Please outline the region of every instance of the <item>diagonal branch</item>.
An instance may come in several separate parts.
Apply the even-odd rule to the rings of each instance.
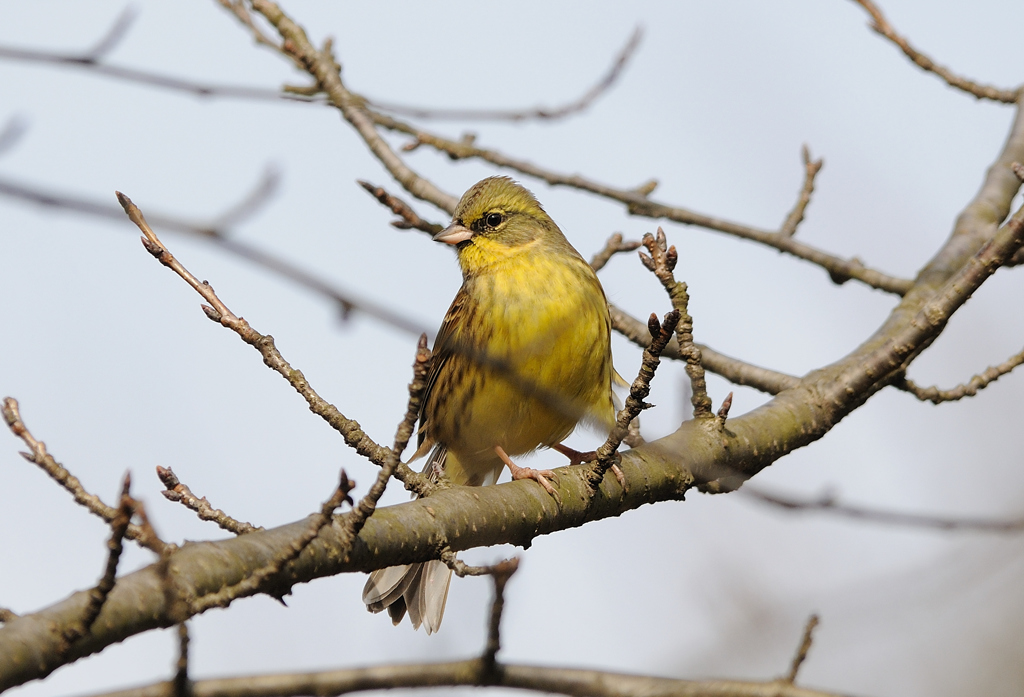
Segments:
[[[1024,91],[1022,87],[1011,89],[1003,89],[992,86],[980,84],[955,74],[949,69],[935,63],[931,58],[912,47],[906,39],[898,34],[872,0],[853,0],[865,9],[872,18],[871,29],[888,39],[898,47],[913,62],[925,71],[934,73],[952,87],[968,93],[980,99],[987,99],[1009,104],[1015,103]]]
[[[497,151],[477,147],[469,140],[454,141],[412,126],[386,115],[371,111],[369,115],[378,126],[412,136],[416,143],[430,146],[456,160],[475,158],[537,178],[551,185],[574,188],[625,204],[630,214],[656,219],[665,219],[684,224],[698,226],[762,244],[815,264],[825,269],[835,283],[841,284],[853,278],[875,288],[902,295],[911,287],[912,281],[888,275],[867,267],[857,259],[846,260],[823,251],[775,231],[766,230],[736,223],[683,208],[657,202],[649,198],[650,186],[633,189],[621,189],[602,184],[578,175],[566,175],[543,168],[526,161],[509,157]]]
[[[595,496],[607,471],[616,466],[615,459],[619,447],[628,434],[630,425],[642,411],[653,406],[643,400],[649,395],[651,382],[660,363],[660,355],[675,331],[680,320],[680,313],[677,308],[666,314],[663,322],[659,322],[656,314],[652,313],[649,320],[648,327],[652,340],[650,345],[643,352],[641,367],[636,378],[630,386],[630,390],[624,405],[617,415],[615,424],[604,443],[596,450],[596,461],[588,473],[586,478],[591,497]],[[620,470],[615,473],[623,490],[627,489],[627,482]]]
[[[2,411],[5,421],[13,434],[21,439],[29,449],[29,453],[21,453],[25,459],[37,465],[63,488],[71,494],[76,502],[111,525],[118,518],[118,509],[107,505],[97,496],[86,491],[79,479],[73,475],[47,451],[45,443],[36,439],[22,421],[18,401],[7,396],[3,401]],[[138,525],[129,524],[123,536],[133,540],[140,540],[146,535]]]
[[[179,218],[157,214],[148,216],[154,226],[206,241],[233,255],[290,280],[334,302],[344,317],[355,311],[363,313],[407,333],[418,335],[425,331],[424,325],[375,302],[339,288],[332,283],[308,271],[245,242],[231,237],[223,225],[224,221],[236,223],[244,216],[252,215],[256,204],[266,200],[266,189],[269,179],[265,177],[252,193],[248,195],[242,203],[234,205],[213,224],[197,224]],[[0,179],[0,194],[44,206],[124,222],[124,211],[119,207],[62,193],[42,190],[12,181]]]
[[[823,159],[811,160],[810,151],[805,144],[802,149],[802,158],[805,170],[805,176],[804,183],[795,205],[779,229],[779,234],[785,237],[792,237],[796,232],[798,227],[803,220],[806,209],[810,202],[814,189],[815,178],[822,168],[824,163]]]
[[[346,522],[346,533],[352,540],[359,534],[368,518],[373,514],[389,480],[401,463],[400,458],[413,434],[415,424],[420,412],[423,396],[426,388],[432,355],[427,346],[427,339],[425,334],[420,337],[413,366],[413,379],[408,388],[409,396],[406,413],[396,432],[394,443],[383,464],[374,483],[368,492],[357,504]]]
[[[180,503],[196,513],[200,519],[214,522],[222,529],[237,535],[245,534],[265,528],[254,526],[249,523],[236,520],[219,509],[215,509],[205,497],[199,498],[195,496],[188,486],[181,482],[170,468],[156,466],[157,475],[166,488],[160,493],[170,501]]]
[[[344,416],[337,408],[319,396],[301,373],[287,362],[276,347],[272,336],[260,334],[242,318],[235,315],[220,299],[207,282],[201,282],[182,265],[166,248],[147,223],[142,213],[128,197],[118,192],[118,198],[127,215],[143,233],[143,245],[159,262],[172,270],[201,295],[210,304],[201,306],[209,318],[234,331],[246,342],[258,350],[267,366],[284,377],[295,390],[306,400],[310,410],[325,420],[343,436],[347,445],[375,464],[383,466],[391,451],[375,442],[365,433],[357,422]],[[432,485],[405,465],[399,462],[395,473],[406,485],[419,493],[429,490]]]

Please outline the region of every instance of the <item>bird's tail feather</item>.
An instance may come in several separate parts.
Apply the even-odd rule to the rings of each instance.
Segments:
[[[435,560],[426,562],[385,568],[372,572],[363,590],[362,599],[370,612],[377,613],[386,609],[394,625],[398,625],[407,613],[415,630],[423,625],[428,635],[438,630],[442,622],[452,572],[443,562]],[[445,463],[446,452],[443,446],[434,446],[423,470],[431,481],[437,481],[439,474]]]

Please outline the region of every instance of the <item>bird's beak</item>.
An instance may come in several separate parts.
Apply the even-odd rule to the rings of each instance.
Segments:
[[[453,222],[450,226],[433,236],[432,240],[443,242],[447,244],[454,245],[470,239],[473,235],[472,231],[460,224]]]

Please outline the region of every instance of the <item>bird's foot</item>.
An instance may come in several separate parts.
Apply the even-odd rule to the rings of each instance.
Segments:
[[[538,482],[561,506],[561,497],[548,480],[548,478],[557,479],[555,473],[550,470],[538,470],[530,468],[517,466],[500,446],[495,446],[494,450],[499,457],[509,469],[514,481],[526,479],[531,479]]]
[[[596,461],[597,457],[597,451],[579,451],[562,444],[554,444],[552,449],[568,457],[570,461],[570,466]],[[612,464],[610,469],[623,491],[628,489],[624,475],[622,471],[617,464]]]

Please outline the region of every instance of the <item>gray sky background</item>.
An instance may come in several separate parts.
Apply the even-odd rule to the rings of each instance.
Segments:
[[[617,86],[584,114],[551,124],[426,124],[451,136],[473,129],[482,144],[557,169],[624,187],[658,178],[657,199],[752,225],[775,227],[784,219],[802,182],[801,144],[827,160],[799,238],[894,274],[910,276],[938,249],[1005,138],[1013,109],[967,97],[920,71],[866,26],[866,14],[848,0],[696,3],[318,3],[287,0],[283,6],[318,42],[330,34],[350,88],[381,100],[442,107],[518,107],[560,104],[593,84],[638,23],[646,29],[643,44]],[[509,588],[502,656],[507,660],[691,677],[770,678],[785,672],[808,613],[823,617],[802,683],[864,695],[1020,694],[1024,686],[1024,540],[1019,536],[929,532],[781,512],[739,494],[712,497],[693,493],[686,502],[661,504],[535,541]],[[197,295],[144,252],[133,226],[49,211],[0,197],[0,392],[19,398],[27,425],[94,492],[111,501],[127,468],[158,529],[169,540],[219,538],[219,531],[162,499],[153,466],[171,466],[193,490],[238,518],[269,527],[304,517],[328,496],[343,465],[364,491],[375,475],[247,345],[203,316]],[[353,183],[361,177],[399,191],[355,134],[331,109],[309,105],[198,98],[55,68],[0,61],[0,122],[21,115],[30,128],[16,148],[0,157],[0,176],[114,204],[116,188],[144,209],[206,221],[245,195],[270,163],[284,175],[278,195],[234,234],[434,329],[461,281],[451,249],[389,226],[390,215]],[[936,407],[891,390],[879,394],[818,442],[781,460],[753,480],[766,489],[814,495],[829,487],[847,501],[906,511],[1005,518],[1022,514],[1021,413],[1024,379],[1014,373],[968,401]],[[800,374],[845,355],[883,321],[895,298],[852,282],[839,288],[817,267],[720,234],[668,224],[665,231],[681,252],[677,275],[690,284],[697,340],[755,363]],[[464,657],[481,648],[491,585],[484,579],[453,580],[443,629],[431,638],[367,613],[359,599],[361,574],[299,585],[286,608],[262,597],[193,620],[193,677]],[[403,410],[416,338],[359,315],[343,323],[328,302],[198,242],[163,233],[173,252],[255,328],[274,335],[283,354],[316,388],[379,441],[389,442]],[[104,563],[107,529],[18,454],[17,439],[0,435],[0,606],[30,612],[94,584]],[[138,19],[109,61],[198,80],[268,87],[303,81],[282,59],[258,47],[215,2],[137,3]],[[895,27],[939,62],[980,81],[1010,88],[1024,80],[1019,37],[1024,5],[1012,0],[949,2],[887,0],[883,7]],[[990,279],[910,372],[916,382],[950,387],[1021,349],[1023,272],[1010,269]],[[87,693],[164,678],[174,657],[174,632],[150,632],[10,693],[22,697]],[[115,21],[121,2],[5,3],[0,44],[71,51],[89,47]],[[524,178],[581,253],[590,256],[614,230],[636,239],[656,224],[625,215],[621,206]],[[622,255],[601,274],[608,296],[638,316],[669,309],[659,286],[631,255]],[[642,425],[648,438],[671,432],[683,416],[683,370],[664,364]],[[456,196],[494,169],[472,162],[454,163],[421,147],[407,162]],[[734,414],[749,411],[766,397],[710,379],[714,404],[735,388]],[[614,344],[617,369],[632,379],[640,353],[622,340]],[[466,554],[469,561],[494,561],[512,549],[484,549]],[[151,556],[133,549],[122,569],[148,564]],[[445,216],[420,203],[421,214],[440,223]],[[550,452],[531,462],[561,465]],[[386,501],[406,500],[393,486]]]

